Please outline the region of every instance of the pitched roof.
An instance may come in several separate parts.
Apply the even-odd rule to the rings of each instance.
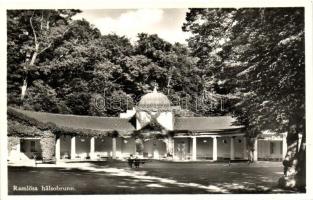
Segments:
[[[132,122],[132,119],[113,117],[84,116],[79,115],[57,114],[42,112],[29,111],[15,108],[12,107],[8,107],[8,111],[13,111],[21,114],[25,116],[30,119],[35,120],[42,123],[52,123],[59,127],[74,129],[90,130],[101,131],[120,131],[127,132],[136,130],[136,129]],[[236,119],[229,116],[220,116],[216,117],[175,117],[174,130],[176,132],[186,132],[230,132],[240,130],[243,126],[238,126],[233,124]]]
[[[39,112],[23,110],[15,108],[10,107],[7,109],[11,109],[26,116],[27,117],[43,123],[52,123],[60,127],[64,127],[68,128],[79,129],[100,130],[105,131],[130,131],[135,130],[135,128],[128,119],[121,118],[115,117],[108,117],[86,116],[75,115],[61,114],[56,114],[43,112]]]
[[[189,131],[198,131],[196,132],[204,131],[211,132],[228,131],[232,131],[237,130],[243,128],[243,126],[234,125],[235,120],[236,119],[230,116],[215,116],[213,117],[179,117],[175,118],[174,130]]]

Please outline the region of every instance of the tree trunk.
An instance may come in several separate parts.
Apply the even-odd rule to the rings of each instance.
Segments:
[[[36,60],[38,53],[38,47],[36,47],[36,50],[33,54],[30,62],[29,65],[31,68],[33,66]]]
[[[299,164],[298,163],[297,170],[298,172],[296,177],[297,183],[297,188],[301,191],[305,192],[306,190],[306,141],[305,134],[303,134],[302,137],[301,143],[299,151],[297,155],[298,156],[298,160]]]
[[[306,182],[305,177],[305,154],[306,150],[305,145],[305,134],[302,135],[302,140],[303,141],[299,142],[299,133],[302,133],[297,129],[297,125],[292,125],[289,130],[287,136],[287,153],[283,162],[284,168],[284,176],[279,179],[279,186],[283,188],[297,190],[301,191],[305,191]]]
[[[169,71],[169,73],[167,85],[167,95],[171,94],[170,93],[170,89],[172,77],[172,66]]]
[[[249,163],[253,163],[254,161],[254,149],[249,149],[248,152],[248,161]]]
[[[23,100],[25,95],[26,95],[27,87],[27,76],[28,72],[27,72],[29,69],[30,68],[33,66],[34,66],[34,64],[37,58],[38,54],[39,45],[37,44],[35,44],[35,51],[32,56],[31,61],[30,61],[28,69],[26,69],[25,76],[24,81],[23,79],[23,84],[21,88],[22,92],[21,90],[21,100]],[[22,101],[22,105],[23,107],[23,103]]]
[[[254,145],[256,140],[257,140],[256,136],[252,137],[248,137],[247,140],[248,157],[248,159],[249,163],[253,163],[254,161],[254,155],[255,147]]]

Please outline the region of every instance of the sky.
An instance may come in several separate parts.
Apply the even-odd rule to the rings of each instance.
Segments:
[[[181,28],[185,20],[185,16],[188,9],[157,9],[159,8],[148,9],[112,9],[90,10],[82,10],[83,12],[75,16],[74,19],[80,19],[84,18],[100,30],[102,34],[116,33],[118,35],[125,36],[133,42],[137,40],[137,34],[143,32],[150,34],[158,34],[159,37],[169,42],[173,43],[178,42],[186,44],[186,38],[190,37],[190,33],[183,32]]]

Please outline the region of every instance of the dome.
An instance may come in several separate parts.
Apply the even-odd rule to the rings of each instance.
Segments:
[[[148,109],[168,109],[171,107],[170,103],[171,105],[170,101],[167,96],[162,93],[158,92],[157,91],[155,87],[154,91],[149,93],[142,96],[140,102],[139,100],[138,106],[139,108]]]

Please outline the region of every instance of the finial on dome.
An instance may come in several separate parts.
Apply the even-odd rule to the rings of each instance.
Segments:
[[[155,81],[153,84],[154,87],[153,92],[153,93],[157,93],[157,89],[158,85]]]
[[[154,86],[153,93],[157,93],[157,86]]]

